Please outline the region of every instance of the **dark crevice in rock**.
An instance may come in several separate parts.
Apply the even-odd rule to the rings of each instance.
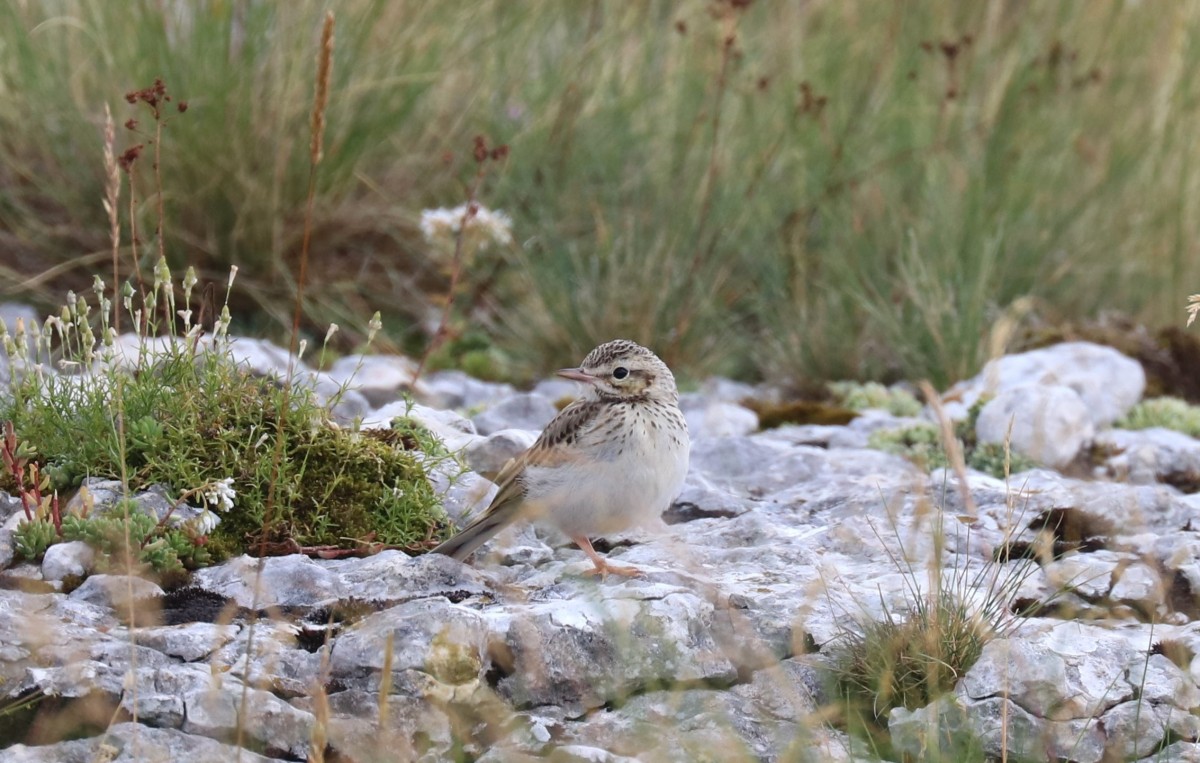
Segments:
[[[638,544],[630,539],[611,540],[604,538],[597,538],[592,541],[593,547],[596,551],[602,554],[608,554],[614,549],[624,547],[632,547]]]
[[[739,677],[733,679],[713,678],[689,680],[652,680],[636,684],[619,697],[609,699],[605,704],[586,713],[583,717],[603,711],[607,712],[617,710],[636,697],[661,691],[682,692],[693,690],[705,690],[724,691],[744,683],[749,683],[752,679],[744,681]]]
[[[1090,552],[1108,548],[1112,528],[1106,523],[1074,507],[1055,507],[1038,514],[1028,523],[1028,529],[1049,533],[1048,541],[1034,541],[1012,540],[998,547],[992,556],[995,561],[1004,562],[1019,558],[1040,559],[1048,550],[1053,558],[1058,559],[1070,552]]]
[[[1192,662],[1196,656],[1196,652],[1182,641],[1173,639],[1164,639],[1153,644],[1150,653],[1164,656],[1184,671],[1188,671]]]
[[[1014,540],[998,547],[993,553],[993,560],[1001,563],[1011,561],[1015,559],[1038,559],[1042,556],[1044,544],[1034,542]],[[1095,537],[1076,543],[1054,540],[1049,547],[1051,558],[1060,559],[1072,552],[1086,553],[1107,549],[1108,541],[1107,537]]]
[[[516,661],[516,655],[508,644],[501,641],[494,641],[488,645],[488,656],[489,666],[484,675],[484,679],[489,687],[495,691],[499,691],[501,681],[513,674]]]
[[[193,586],[187,586],[168,591],[159,599],[154,600],[160,608],[160,617],[163,625],[177,625],[195,622],[205,622],[209,623],[228,622],[244,611],[232,599],[208,590]]]
[[[1177,570],[1171,577],[1165,598],[1172,610],[1185,614],[1190,622],[1200,618],[1200,591],[1193,590],[1191,583],[1182,570]]]
[[[309,653],[316,653],[327,644],[331,643],[338,630],[333,626],[322,627],[307,625],[303,625],[297,631],[295,636],[297,647]]]
[[[734,518],[741,513],[733,510],[711,509],[703,509],[693,503],[687,502],[678,502],[673,504],[662,516],[663,521],[669,525],[681,524],[707,518]]]

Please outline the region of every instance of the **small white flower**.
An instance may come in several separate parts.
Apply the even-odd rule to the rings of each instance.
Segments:
[[[493,244],[504,246],[512,244],[512,220],[506,213],[489,209],[475,202],[473,213],[467,203],[451,209],[442,208],[422,210],[420,226],[423,236],[430,245],[452,249],[465,218],[466,222],[464,234],[479,251],[483,251]]]
[[[221,523],[221,517],[210,510],[204,509],[200,515],[189,521],[191,526],[199,535],[208,535]]]
[[[227,511],[233,508],[236,493],[232,486],[234,478],[227,478],[215,481],[206,486],[203,494],[206,502],[214,506],[221,511]]]

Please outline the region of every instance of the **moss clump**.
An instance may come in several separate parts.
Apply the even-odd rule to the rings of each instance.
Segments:
[[[904,457],[923,469],[930,470],[949,466],[949,462],[942,444],[940,431],[937,426],[929,422],[920,422],[907,427],[874,431],[869,437],[868,446],[873,448]]]
[[[920,414],[923,407],[912,393],[899,387],[888,387],[877,382],[862,383],[845,381],[830,383],[829,387],[831,392],[841,403],[844,407],[854,411],[861,411],[869,409],[880,409],[896,416],[912,417]]]
[[[449,526],[427,471],[449,455],[428,431],[402,420],[395,431],[367,432],[340,428],[330,422],[327,407],[304,384],[257,377],[233,361],[222,327],[204,345],[190,338],[142,339],[139,357],[131,368],[92,334],[86,302],[78,296],[57,324],[48,323],[38,341],[39,356],[63,353],[83,372],[70,376],[47,373],[22,374],[11,383],[11,396],[0,398],[0,420],[8,420],[20,441],[20,476],[13,469],[0,470],[0,489],[38,484],[26,475],[41,475],[46,495],[79,484],[85,476],[123,480],[131,492],[164,485],[172,500],[203,506],[208,510],[182,530],[135,513],[122,520],[121,537],[129,524],[138,548],[134,556],[158,570],[194,566],[232,553],[295,551],[305,547],[353,548],[368,544],[425,549]],[[95,524],[97,519],[63,518],[47,534],[44,524],[34,522],[24,535],[22,553],[34,558],[69,532],[111,554],[112,528]],[[145,311],[152,314],[154,304],[175,304],[165,262],[156,271],[155,299],[147,297]],[[60,340],[52,347],[49,327],[54,326]],[[41,509],[38,519],[51,520],[50,512]],[[104,321],[99,335],[112,338]]]
[[[1193,437],[1200,437],[1200,406],[1191,405],[1182,399],[1171,397],[1158,397],[1145,400],[1137,404],[1121,419],[1113,425],[1119,428],[1134,430],[1161,427],[1175,430]]]

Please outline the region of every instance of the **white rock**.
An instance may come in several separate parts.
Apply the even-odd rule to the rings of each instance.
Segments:
[[[1009,388],[984,405],[977,420],[976,433],[980,443],[1003,443],[1008,438],[1011,424],[1011,448],[1052,467],[1061,468],[1072,462],[1083,447],[1093,439],[1095,433],[1093,418],[1084,402],[1076,392],[1066,386],[1029,386]]]
[[[503,429],[485,438],[474,442],[466,447],[464,454],[468,466],[471,470],[480,474],[489,475],[498,473],[509,460],[519,455],[532,446],[538,436],[536,432],[519,429]]]
[[[50,581],[61,581],[68,576],[83,576],[91,571],[95,556],[94,548],[82,541],[70,541],[55,544],[47,548],[43,558],[42,567],[43,579]]]
[[[1018,354],[1001,357],[988,363],[979,375],[952,388],[947,396],[959,397],[965,411],[983,394],[1001,394],[1012,389],[1030,386],[1063,386],[1074,390],[1084,404],[1087,414],[1094,426],[1106,426],[1124,415],[1142,396],[1147,381],[1141,364],[1112,348],[1087,342],[1069,342]]]
[[[195,573],[193,581],[197,586],[233,599],[241,606],[252,609],[260,609],[273,606],[303,606],[338,598],[345,595],[337,576],[313,560],[301,554],[257,559],[243,555],[218,566],[200,569]]]
[[[550,399],[536,393],[522,393],[507,398],[476,415],[472,420],[478,433],[485,435],[493,434],[502,430],[515,429],[539,432],[557,415],[558,410]]]
[[[289,370],[294,374],[308,372],[308,368],[301,360],[293,359],[287,349],[267,340],[244,337],[232,337],[227,349],[235,363],[246,366],[254,375],[287,378]]]
[[[705,437],[743,436],[755,432],[759,426],[759,419],[755,412],[738,404],[690,396],[681,399],[681,406],[687,422],[690,436],[694,439]]]
[[[164,596],[163,590],[154,583],[134,576],[98,574],[89,577],[76,589],[70,594],[71,598],[100,606],[121,610],[127,609],[129,605],[143,599]]]
[[[170,626],[161,626],[138,628],[134,636],[135,640],[139,644],[187,662],[193,662],[202,659],[232,640],[240,630],[239,626],[199,622]]]
[[[1173,430],[1158,427],[1133,431],[1115,429],[1097,434],[1096,442],[1104,451],[1112,453],[1104,462],[1105,476],[1137,484],[1164,482],[1192,489],[1200,482],[1200,440]]]
[[[470,420],[452,411],[435,409],[424,405],[397,402],[388,404],[363,419],[362,428],[389,429],[394,418],[409,417],[429,430],[442,441],[450,451],[456,452],[481,439]]]
[[[498,402],[514,394],[516,390],[510,385],[477,380],[460,371],[440,371],[424,377],[424,392],[417,398],[429,406],[444,409],[474,409]]]
[[[340,358],[331,365],[327,372],[329,377],[339,384],[344,384],[361,393],[373,407],[377,407],[396,400],[404,393],[414,392],[413,378],[417,369],[417,362],[404,356],[388,355],[352,355]],[[418,383],[415,394],[426,394],[426,390]]]

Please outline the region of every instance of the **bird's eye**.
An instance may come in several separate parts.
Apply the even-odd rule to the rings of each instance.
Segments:
[[[619,380],[627,377],[629,373],[628,369],[624,367],[618,367],[613,370],[612,374],[614,378]]]

